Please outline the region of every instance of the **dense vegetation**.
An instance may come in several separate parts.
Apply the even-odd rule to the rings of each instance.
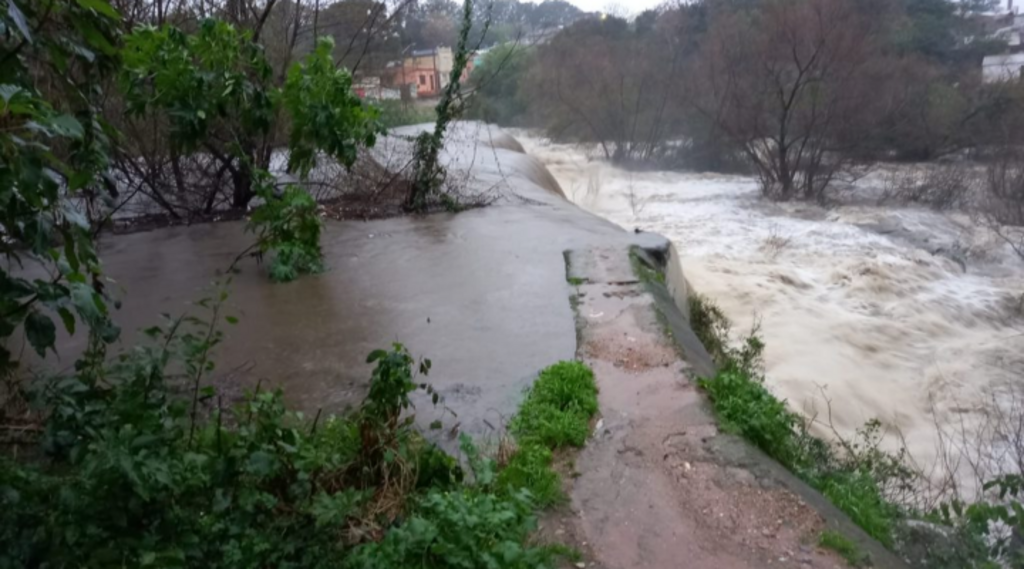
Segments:
[[[516,431],[519,444],[501,464],[481,455],[466,435],[461,442],[471,472],[421,437],[413,427],[409,394],[428,385],[416,382],[415,361],[401,345],[369,354],[375,366],[366,400],[352,415],[309,420],[286,409],[280,392],[256,391],[233,409],[224,409],[212,386],[203,385],[215,337],[206,332],[216,323],[185,319],[146,331],[153,343],[141,346],[110,364],[100,362],[48,383],[39,395],[48,415],[32,459],[0,461],[0,564],[6,567],[38,566],[367,567],[473,567],[530,568],[550,566],[560,548],[530,545],[529,538],[535,528],[534,507],[555,503],[560,495],[558,475],[550,470],[551,450],[544,438],[561,429],[585,429],[594,389],[589,369],[576,362],[563,362],[543,371],[521,413],[550,420],[544,423],[525,423]],[[196,374],[183,379],[170,372],[179,365]],[[429,373],[429,360],[418,363],[420,376]],[[561,419],[560,412],[583,421],[574,425]],[[219,302],[210,303],[210,318],[217,318]],[[539,405],[547,406],[540,414],[529,410]]]

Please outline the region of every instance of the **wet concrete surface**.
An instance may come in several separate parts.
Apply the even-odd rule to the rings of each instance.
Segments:
[[[343,411],[363,399],[371,369],[364,361],[369,351],[403,342],[414,356],[431,358],[434,366],[428,378],[457,417],[434,408],[421,397],[416,418],[424,425],[441,418],[446,426],[479,435],[503,424],[540,368],[575,355],[574,317],[569,305],[563,251],[575,247],[645,240],[567,203],[542,168],[498,138],[495,149],[480,153],[474,164],[462,165],[477,174],[476,187],[493,188],[497,161],[501,161],[501,182],[515,189],[515,198],[489,207],[464,212],[372,221],[327,222],[322,242],[326,272],[281,285],[270,282],[264,269],[248,258],[232,280],[226,312],[240,318],[236,326],[225,325],[226,340],[216,351],[218,381],[252,389],[260,381],[265,388],[282,387],[291,404],[307,413]],[[114,314],[127,346],[139,338],[137,330],[159,323],[159,313],[180,314],[209,292],[212,280],[255,240],[240,221],[163,229],[103,239],[101,256],[124,306]],[[69,365],[86,341],[82,335],[60,342],[61,365]]]

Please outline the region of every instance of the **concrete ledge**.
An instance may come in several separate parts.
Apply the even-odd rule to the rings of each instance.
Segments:
[[[853,540],[865,552],[875,567],[899,569],[910,568],[904,561],[866,533],[824,496],[760,450],[741,438],[726,434],[717,434],[702,441],[706,449],[720,464],[747,469],[763,484],[773,484],[786,489],[801,498],[821,515],[828,527]],[[666,331],[694,372],[694,377],[711,377],[717,369],[710,355],[690,327],[687,315],[688,303],[685,296],[680,297],[680,292],[686,293],[690,290],[674,247],[667,247],[645,248],[641,246],[635,253],[637,258],[651,269],[665,276],[664,280],[646,280],[644,286],[653,297]]]

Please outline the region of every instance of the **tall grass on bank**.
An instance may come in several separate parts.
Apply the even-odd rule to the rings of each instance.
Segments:
[[[927,476],[916,467],[903,450],[892,454],[881,449],[883,426],[877,419],[867,422],[850,441],[837,435],[834,441],[825,441],[809,433],[811,421],[793,412],[764,386],[763,359],[764,344],[754,329],[737,347],[729,342],[730,325],[723,312],[708,299],[698,295],[690,298],[691,326],[716,360],[719,370],[713,377],[700,379],[698,384],[707,392],[723,431],[742,436],[824,495],[864,531],[916,567],[943,569],[986,567],[1024,567],[1024,549],[1014,542],[1013,535],[1024,535],[1024,477],[1015,474],[994,476],[983,484],[985,493],[969,503],[956,496],[926,506],[915,498],[928,483]],[[826,538],[832,547],[849,554],[849,547],[834,534]]]

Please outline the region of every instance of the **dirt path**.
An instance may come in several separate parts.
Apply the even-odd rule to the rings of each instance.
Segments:
[[[605,569],[648,568],[728,569],[775,567],[800,569],[844,567],[846,562],[814,545],[825,525],[823,518],[799,497],[751,469],[731,464],[715,451],[718,431],[691,379],[688,368],[662,330],[652,297],[633,274],[627,251],[618,247],[570,253],[571,277],[585,280],[577,289],[581,333],[578,353],[594,369],[599,388],[602,417],[591,440],[575,461],[576,478],[571,488],[572,516],[561,521],[561,532],[570,531],[585,552],[585,566]]]

